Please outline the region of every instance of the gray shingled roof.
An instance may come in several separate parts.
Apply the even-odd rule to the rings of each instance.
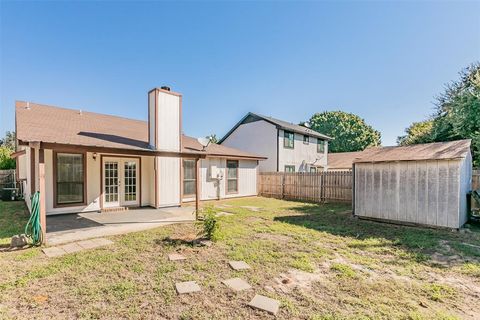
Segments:
[[[16,127],[17,139],[24,142],[30,142],[34,141],[84,146],[113,148],[144,151],[152,151],[148,144],[148,125],[146,121],[137,120],[91,112],[68,109],[33,103],[29,103],[27,108],[27,102],[16,101]],[[215,144],[210,144],[205,150],[195,138],[182,135],[182,152],[204,154],[208,156],[233,157],[260,159],[266,159],[264,157],[244,151]]]
[[[289,131],[326,140],[332,140],[332,138],[328,136],[306,127],[281,120],[266,116],[255,113],[250,112],[245,116],[221,139],[220,139],[219,143],[221,143],[237,128],[242,124],[257,121],[263,120],[268,122],[276,126],[277,128]]]

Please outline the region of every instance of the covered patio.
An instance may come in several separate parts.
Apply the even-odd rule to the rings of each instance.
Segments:
[[[151,208],[139,208],[116,212],[92,212],[72,214],[51,215],[47,216],[47,226],[46,241],[49,246],[93,238],[122,234],[150,229],[169,224],[195,221],[195,206],[187,206],[185,207],[177,207],[157,209]]]

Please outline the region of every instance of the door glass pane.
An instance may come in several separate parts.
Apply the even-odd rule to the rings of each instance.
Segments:
[[[136,184],[137,180],[136,171],[136,162],[134,161],[129,161],[124,163],[124,193],[125,201],[136,201]]]
[[[106,203],[111,202],[118,202],[118,162],[104,162],[104,177],[105,181],[104,187],[105,201]]]

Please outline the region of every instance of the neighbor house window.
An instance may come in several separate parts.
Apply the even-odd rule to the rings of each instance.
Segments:
[[[294,148],[294,132],[284,131],[284,147],[287,148]]]
[[[56,197],[56,204],[61,205],[80,204],[84,203],[85,197],[85,176],[84,172],[85,168],[85,162],[84,154],[64,153],[56,153]]]
[[[191,159],[184,159],[183,162],[183,194],[187,196],[191,196],[195,195],[196,183],[196,177],[195,160]]]
[[[227,160],[227,193],[234,193],[238,192],[238,161],[234,160]]]
[[[309,136],[305,135],[303,137],[303,143],[305,144],[309,144]]]
[[[325,141],[318,139],[317,142],[317,152],[320,153],[324,153],[325,149]]]
[[[294,173],[295,171],[295,166],[293,165],[286,165],[284,171],[288,173]]]

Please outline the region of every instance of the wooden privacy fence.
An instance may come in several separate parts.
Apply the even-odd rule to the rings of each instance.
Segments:
[[[16,184],[15,169],[10,169],[8,170],[0,170],[0,191],[4,189],[5,188],[12,188],[16,187]]]
[[[263,172],[259,174],[259,195],[267,197],[271,197],[280,199],[299,200],[315,202],[352,202],[352,171],[330,171],[328,172],[306,173]]]

